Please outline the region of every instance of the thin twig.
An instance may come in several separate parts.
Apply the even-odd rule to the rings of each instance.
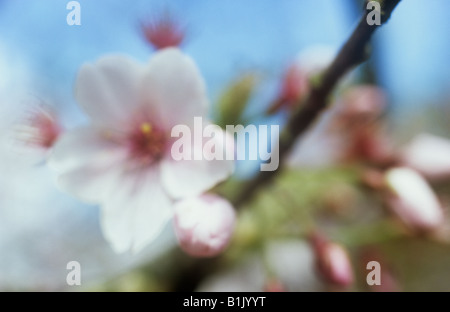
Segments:
[[[386,23],[394,9],[401,0],[378,0],[382,4],[381,17],[381,24],[370,26],[367,22],[367,15],[371,12],[366,10],[357,27],[340,51],[331,65],[325,72],[319,84],[313,87],[309,95],[305,101],[301,106],[301,110],[293,114],[280,138],[279,158],[281,168],[283,159],[290,150],[295,142],[309,127],[316,120],[319,115],[327,106],[328,99],[339,80],[351,69],[365,61],[368,57],[367,48],[374,31],[380,26]],[[174,291],[194,291],[203,278],[219,267],[221,256],[213,259],[193,261],[178,274],[174,286]],[[243,186],[241,191],[236,198],[232,201],[236,208],[241,206],[254,195],[255,191],[267,183],[278,173],[280,169],[276,171],[269,171],[261,172],[252,180]]]
[[[282,170],[283,166],[283,161],[285,157],[291,149],[296,141],[314,122],[325,108],[326,109],[330,95],[340,79],[351,69],[367,60],[369,56],[368,49],[368,45],[373,34],[376,29],[387,22],[393,10],[401,0],[382,0],[381,21],[380,25],[369,25],[367,22],[367,16],[371,11],[366,10],[357,27],[340,51],[330,66],[324,73],[319,83],[313,86],[309,95],[304,102],[299,105],[300,109],[296,113],[292,115],[280,137],[279,155],[280,165],[278,170],[274,171],[262,171],[253,179],[247,182],[241,189],[241,191],[232,201],[236,208],[240,207],[254,195],[255,191],[265,184],[272,180],[276,174]]]

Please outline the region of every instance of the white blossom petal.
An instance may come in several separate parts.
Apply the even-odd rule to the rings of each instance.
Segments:
[[[126,152],[119,143],[112,138],[110,133],[106,130],[89,126],[69,131],[63,134],[58,140],[54,146],[48,163],[50,167],[59,173],[67,172],[78,168],[90,163],[100,164],[108,162],[112,159],[122,158]]]
[[[78,76],[76,84],[76,98],[81,106],[92,119],[94,122],[104,124],[117,126],[117,123],[121,123],[129,119],[130,114],[133,113],[140,103],[139,95],[139,91],[142,75],[142,69],[140,65],[133,60],[127,57],[119,55],[112,55],[101,58],[94,64],[85,64],[81,69]]]
[[[169,48],[157,52],[151,59],[146,70],[144,80],[143,96],[151,113],[157,115],[157,121],[161,123],[164,128],[169,129],[178,124],[191,125],[194,121],[193,117],[205,117],[208,106],[205,83],[197,67],[191,58],[183,54],[177,48]]]
[[[102,207],[101,224],[105,237],[110,243],[116,252],[121,253],[131,249],[132,252],[137,252],[155,239],[161,232],[172,215],[172,204],[169,198],[162,188],[159,182],[160,169],[156,167],[152,167],[145,171],[129,173],[128,176],[124,176],[120,185],[110,196],[105,202]]]
[[[162,182],[169,195],[176,199],[183,197],[198,195],[210,189],[218,183],[223,181],[233,173],[235,165],[234,160],[234,139],[229,134],[222,130],[217,131],[221,131],[221,135],[203,139],[203,144],[199,145],[192,141],[191,150],[191,156],[190,160],[183,159],[181,160],[174,160],[169,154],[164,158],[161,165],[162,169]],[[222,158],[218,159],[207,160],[208,153],[209,149],[203,150],[206,142],[223,147],[223,151]],[[233,157],[232,159],[227,160],[227,148],[231,148],[232,151],[228,153]],[[194,160],[196,153],[202,157],[202,160]]]
[[[84,202],[94,204],[98,204],[109,197],[111,192],[117,187],[121,180],[122,168],[116,164],[110,163],[103,166],[86,166],[70,172],[60,175],[57,181],[60,188],[65,191],[77,197]]]
[[[66,133],[59,139],[54,147],[48,162],[49,166],[59,174],[58,181],[58,186],[64,190],[76,196],[82,200],[91,203],[98,203],[103,198],[108,195],[108,191],[120,180],[120,175],[127,152],[122,146],[108,138],[103,131],[92,127],[87,127],[74,130]]]

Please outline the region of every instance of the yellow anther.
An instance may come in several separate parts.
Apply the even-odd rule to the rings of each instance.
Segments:
[[[140,128],[142,132],[142,133],[147,135],[151,133],[152,132],[152,128],[151,124],[147,123],[143,123]]]

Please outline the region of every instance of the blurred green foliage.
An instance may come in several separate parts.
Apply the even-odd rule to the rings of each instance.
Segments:
[[[218,99],[217,106],[217,116],[215,123],[224,129],[228,125],[232,125],[245,124],[246,122],[243,118],[243,114],[254,90],[257,85],[258,78],[255,73],[245,73],[237,78],[228,85]]]

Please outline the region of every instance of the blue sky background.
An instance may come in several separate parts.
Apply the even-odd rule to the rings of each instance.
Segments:
[[[206,80],[210,99],[214,103],[227,84],[241,73],[249,70],[258,72],[263,79],[252,101],[252,108],[266,107],[275,95],[280,78],[287,65],[301,50],[314,45],[326,45],[338,49],[352,32],[359,18],[363,1],[351,0],[280,0],[238,0],[226,1],[210,0],[174,1],[154,0],[143,1],[81,0],[81,26],[68,26],[66,22],[68,1],[55,0],[37,1],[21,1],[3,0],[0,4],[0,54],[0,64],[17,64],[7,68],[6,72],[15,70],[19,65],[26,69],[26,83],[22,81],[24,75],[15,78],[8,88],[22,88],[59,106],[67,125],[74,126],[85,120],[73,98],[73,87],[77,71],[84,62],[92,62],[107,53],[125,53],[145,62],[153,51],[144,40],[140,28],[139,23],[168,10],[188,26],[188,37],[184,50],[194,58]],[[392,116],[402,117],[406,111],[449,100],[450,76],[449,47],[450,21],[446,15],[450,8],[449,0],[436,0],[425,2],[418,0],[409,0],[400,2],[390,22],[376,33],[373,60],[378,74],[379,82],[389,93]],[[242,166],[244,176],[258,165],[255,161],[252,166]],[[282,120],[278,118],[256,122],[278,123]]]
[[[291,59],[302,49],[314,44],[340,46],[351,32],[358,18],[355,0],[330,1],[288,0],[276,1],[268,0],[214,1],[208,0],[142,1],[80,0],[82,26],[67,26],[66,21],[66,1],[57,0],[35,1],[20,1],[2,0],[0,4],[0,43],[9,50],[9,57],[19,58],[28,65],[35,78],[32,83],[37,92],[48,93],[62,98],[67,105],[74,105],[71,98],[74,79],[81,64],[86,61],[93,61],[105,53],[118,52],[130,54],[143,61],[148,58],[151,50],[144,41],[139,30],[139,22],[147,17],[155,15],[167,9],[178,15],[189,27],[189,38],[184,50],[195,59],[206,79],[210,95],[213,100],[227,82],[241,71],[256,69],[263,72],[268,79],[276,78]],[[448,0],[436,0],[424,2],[419,0],[408,0],[401,3],[394,13],[393,18],[376,36],[377,42],[376,56],[381,83],[389,88],[396,105],[416,105],[442,95],[449,87],[449,39],[450,21],[446,15],[450,8]]]

